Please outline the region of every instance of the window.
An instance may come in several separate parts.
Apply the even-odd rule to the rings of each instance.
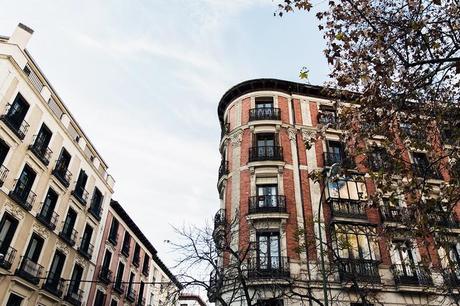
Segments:
[[[384,170],[381,168],[387,168],[391,160],[389,155],[384,148],[380,147],[375,147],[370,150],[368,161],[370,169],[375,172],[376,172],[380,170]]]
[[[391,258],[395,268],[394,270],[399,274],[406,276],[416,276],[417,274],[418,256],[417,251],[409,240],[396,240],[392,242],[391,249]]]
[[[11,293],[6,304],[6,306],[20,306],[22,304],[23,298],[13,293]]]
[[[41,237],[34,233],[33,233],[29,242],[26,253],[25,254],[25,258],[37,264],[40,256],[44,241]]]
[[[336,255],[337,256],[342,259],[365,260],[372,261],[376,261],[380,260],[380,256],[379,247],[376,238],[375,228],[363,226],[343,224],[336,224],[334,227],[334,232],[335,236],[334,247]]]
[[[318,114],[318,123],[324,125],[329,124],[333,128],[335,128],[338,120],[336,111],[334,107],[327,105],[320,105],[320,111]]]
[[[116,300],[112,299],[111,302],[111,304],[109,305],[113,306],[117,306],[118,304],[118,302]]]
[[[137,267],[139,266],[140,256],[140,248],[139,244],[135,243],[134,253],[133,258],[133,264]]]
[[[103,199],[102,193],[100,192],[98,188],[95,187],[93,194],[93,195],[90,208],[90,212],[98,218],[100,218],[101,210]]]
[[[8,122],[15,130],[19,130],[22,124],[30,106],[29,105],[26,101],[21,94],[18,94],[8,110],[6,117],[8,121]]]
[[[87,181],[88,177],[85,171],[81,169],[75,186],[74,194],[78,199],[83,201],[85,204],[88,196],[86,191],[85,188]]]
[[[271,299],[267,300],[258,300],[257,302],[257,306],[282,306],[284,305],[283,300],[279,299]]]
[[[73,297],[74,297],[78,300],[80,300],[79,293],[79,289],[83,273],[83,269],[80,265],[76,264],[73,271],[69,285],[69,289],[68,294]]]
[[[4,254],[5,255],[9,254],[9,249],[16,230],[17,229],[18,221],[10,215],[6,213],[5,213],[2,218],[0,222],[0,254]]]
[[[48,151],[48,146],[50,142],[52,135],[52,133],[48,127],[44,124],[43,123],[36,137],[33,146],[34,151],[42,158],[42,157],[46,157],[48,154],[47,149]]]
[[[102,291],[98,290],[97,289],[96,298],[95,296],[94,306],[104,305],[106,296]]]
[[[413,154],[412,152],[413,162],[413,168],[415,175],[420,176],[418,177],[437,178],[441,178],[439,174],[439,173],[435,167],[435,165],[431,165],[426,154],[424,153],[414,152]]]
[[[17,180],[15,188],[13,193],[16,200],[27,206],[30,211],[31,206],[33,203],[29,197],[29,194],[33,185],[36,175],[36,174],[29,165],[25,165],[23,170],[18,180]]]
[[[256,97],[255,100],[255,105],[257,109],[266,108],[273,108],[273,97]]]
[[[53,215],[57,201],[58,197],[57,193],[51,188],[49,188],[46,197],[39,214],[40,218],[48,223],[52,222]]]
[[[275,155],[277,153],[275,148],[276,140],[275,135],[273,134],[256,134],[255,137],[255,145],[257,152],[254,152],[257,154],[257,158],[260,160],[272,159]]]
[[[341,164],[345,158],[345,155],[342,142],[337,141],[333,141],[329,140],[326,144],[327,148],[327,152],[325,154],[325,166],[332,166],[333,164],[337,163]]]
[[[262,270],[267,269],[278,269],[280,266],[280,247],[279,232],[263,232],[261,233],[257,233],[257,267]]]
[[[141,281],[139,290],[138,303],[139,305],[143,305],[142,304],[144,293],[144,289],[145,285],[143,281]]]
[[[75,241],[76,237],[75,238],[76,232],[74,231],[74,227],[76,222],[77,214],[73,209],[69,208],[61,233],[64,238],[68,240]]]
[[[70,179],[71,175],[68,169],[70,163],[71,157],[70,153],[68,153],[66,149],[62,148],[60,155],[60,156],[57,162],[54,170],[53,173],[60,182],[67,187],[68,187],[70,183]]]
[[[255,109],[251,109],[250,112],[250,116],[249,121],[256,120],[279,120],[280,118],[280,114],[279,109],[275,109],[274,106],[273,97],[256,97],[255,100]]]
[[[103,262],[102,267],[108,269],[110,268],[110,265],[112,254],[109,250],[106,250],[104,257],[104,258]]]
[[[45,286],[50,289],[54,291],[60,290],[59,289],[59,287],[61,275],[65,261],[66,258],[64,254],[59,251],[56,251],[52,261],[48,275],[46,279]]]
[[[130,274],[128,285],[128,294],[132,294],[134,278],[134,274],[132,271]]]
[[[125,231],[124,240],[123,238],[122,252],[124,255],[129,256],[130,247],[131,237],[127,231]]]
[[[362,200],[367,198],[367,188],[363,176],[355,175],[351,175],[349,176],[345,176],[333,181],[331,181],[327,184],[326,193],[329,198],[339,199]]]
[[[278,187],[279,186],[271,184],[273,185],[258,185],[257,188],[257,192],[258,206],[261,207],[276,207],[277,205],[277,199]]]
[[[143,267],[142,270],[143,274],[147,276],[149,273],[149,269],[150,259],[148,255],[146,254],[145,254],[143,263]]]
[[[80,250],[87,254],[85,255],[91,256],[92,254],[92,249],[91,240],[93,232],[93,228],[90,225],[86,224],[85,228],[81,241]]]
[[[115,287],[120,288],[121,288],[122,281],[123,277],[124,269],[124,265],[121,261],[118,266],[116,278],[115,285]]]
[[[3,165],[6,157],[9,151],[9,147],[4,140],[0,139],[0,165]]]
[[[117,243],[118,236],[118,232],[119,222],[114,218],[113,217],[109,233],[109,241],[110,241],[115,244]]]

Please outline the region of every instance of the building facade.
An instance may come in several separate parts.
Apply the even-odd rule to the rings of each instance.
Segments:
[[[156,250],[118,202],[112,200],[110,206],[107,217],[101,245],[97,259],[97,266],[89,296],[88,305],[105,305],[109,306],[120,305],[135,305],[139,306],[150,305],[172,305],[172,294],[176,293],[181,286],[173,275],[158,257]]]
[[[382,227],[398,226],[404,216],[404,202],[397,206],[383,202],[380,208],[366,207],[368,195],[376,190],[363,164],[347,160],[340,136],[342,132],[336,125],[336,104],[323,94],[321,87],[273,79],[258,79],[241,83],[228,90],[219,102],[218,115],[222,130],[220,149],[222,160],[219,170],[218,189],[220,197],[220,209],[215,217],[214,238],[218,246],[227,234],[219,234],[223,227],[236,224],[237,231],[232,231],[229,246],[239,250],[247,250],[244,267],[253,304],[268,305],[312,305],[311,300],[300,297],[310,295],[323,302],[325,291],[330,305],[362,305],[354,287],[359,287],[385,305],[449,305],[451,301],[439,287],[448,281],[458,284],[459,271],[451,271],[448,280],[442,270],[442,251],[427,247],[416,247],[401,235],[390,240],[377,239],[377,233]],[[312,171],[328,169],[337,162],[350,169],[349,175],[329,184],[317,184],[310,175]],[[215,302],[217,295],[229,302],[234,291],[218,281],[212,273],[210,300]],[[453,239],[450,255],[453,260],[459,258],[458,223],[454,215],[445,220]],[[410,152],[407,157],[415,167],[427,159],[426,152]],[[450,177],[445,171],[434,171],[430,181],[437,184]],[[220,261],[223,271],[230,266],[232,260],[224,250]],[[324,138],[316,137],[318,129],[328,126]],[[422,258],[429,258],[430,266],[421,265]],[[335,257],[320,250],[334,250]],[[289,292],[283,293],[283,287],[290,286]],[[247,304],[242,297],[236,304]],[[321,258],[326,262],[321,269]],[[273,284],[279,284],[274,290]]]
[[[33,31],[21,23],[10,37],[0,37],[0,184],[0,305],[82,305],[89,295],[90,283],[81,281],[92,277],[95,269],[98,250],[96,246],[100,245],[104,222],[115,182],[107,172],[107,166],[26,49],[26,45]]]
[[[179,297],[178,301],[177,306],[206,306],[206,304],[199,295],[191,294],[181,294]]]

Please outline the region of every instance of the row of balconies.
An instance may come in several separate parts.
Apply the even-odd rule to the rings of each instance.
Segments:
[[[121,281],[115,281],[112,285],[113,290],[117,293],[121,295],[125,294],[125,290],[126,292],[126,298],[129,302],[133,302],[137,300],[136,306],[145,306],[145,298],[139,297],[136,290],[132,286],[126,290],[125,288],[125,283]],[[112,272],[109,268],[101,266],[99,270],[98,278],[102,283],[107,285],[111,283],[113,276]]]
[[[113,245],[115,247],[117,246],[119,237],[118,231],[117,233],[109,233],[109,235],[107,241]],[[120,251],[121,254],[128,258],[130,254],[130,245],[128,244],[123,244]],[[133,267],[134,265],[137,269],[139,267],[140,263],[140,255],[138,254],[133,254],[132,261]],[[147,277],[148,277],[149,273],[149,265],[143,265],[142,270],[142,274]]]

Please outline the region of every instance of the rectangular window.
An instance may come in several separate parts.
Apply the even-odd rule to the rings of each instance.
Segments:
[[[94,306],[97,306],[104,305],[106,296],[102,291],[98,290],[97,289],[96,298],[95,296]]]
[[[49,288],[55,291],[57,291],[59,288],[60,281],[61,275],[65,261],[66,258],[64,254],[58,251],[56,251],[51,264],[45,284],[47,288]]]
[[[122,253],[127,256],[129,256],[130,248],[131,237],[127,231],[125,231],[125,233],[122,246]]]
[[[111,306],[117,306],[118,304],[118,302],[116,300],[112,299],[111,302]]]
[[[2,218],[0,222],[0,253],[3,254],[9,254],[9,249],[16,230],[18,225],[18,220],[17,220],[10,215],[6,213],[5,213]]]
[[[133,258],[133,264],[137,267],[139,266],[140,256],[140,248],[139,244],[135,243],[134,253]]]
[[[14,191],[14,195],[22,202],[29,202],[28,200],[29,194],[31,191],[36,175],[35,171],[33,171],[31,167],[26,164],[18,180],[17,179],[16,185]]]
[[[145,254],[143,264],[143,266],[142,270],[143,274],[147,276],[149,274],[149,270],[150,258],[147,254]]]
[[[74,267],[69,286],[69,293],[71,296],[78,297],[79,300],[79,290],[83,273],[83,269],[80,265],[76,264]]]
[[[110,267],[110,265],[112,254],[109,250],[106,250],[104,257],[103,264],[103,268],[109,269]]]
[[[93,231],[93,229],[90,225],[86,224],[84,232],[81,240],[81,244],[80,249],[84,252],[89,255],[92,255],[92,247],[91,242]]]
[[[327,184],[326,193],[328,198],[341,199],[360,200],[367,199],[367,188],[363,176],[357,175],[352,175],[339,178]]]
[[[280,246],[279,233],[275,232],[263,232],[261,233],[257,233],[257,267],[262,270],[267,269],[278,269],[280,266]]]
[[[38,262],[40,256],[44,241],[41,237],[34,233],[33,233],[28,245],[25,255],[26,258],[35,263],[39,263]]]
[[[74,237],[74,227],[76,222],[77,214],[73,209],[69,208],[66,218],[64,222],[64,227],[63,225],[62,234],[67,238],[72,239],[76,238]]]
[[[6,306],[21,306],[22,304],[23,298],[13,293],[11,293],[6,304]]]
[[[277,206],[277,202],[278,186],[274,184],[269,184],[271,185],[257,185],[257,192],[258,206],[261,207],[275,207]]]
[[[85,171],[81,169],[76,183],[75,188],[74,194],[78,197],[86,202],[87,197],[87,193],[85,189],[88,177]]]
[[[100,216],[101,209],[102,205],[103,199],[102,193],[100,191],[96,186],[93,193],[93,195],[90,208],[96,215]]]
[[[3,165],[6,157],[9,151],[9,147],[3,139],[0,139],[0,165]]]
[[[119,288],[121,287],[122,280],[123,278],[124,269],[124,265],[121,261],[118,266],[117,273],[116,277],[115,286]]]
[[[58,198],[58,197],[57,193],[51,188],[49,188],[44,202],[43,203],[40,213],[40,217],[44,220],[51,223]]]
[[[43,123],[36,137],[34,144],[35,149],[40,153],[44,154],[45,155],[52,136],[52,133],[50,129],[44,124]]]
[[[139,290],[138,303],[139,305],[143,305],[142,304],[144,293],[144,289],[145,285],[143,281],[141,281]]]
[[[109,233],[109,241],[110,241],[116,244],[117,242],[118,237],[118,233],[119,221],[114,218],[113,217]]]
[[[256,108],[260,109],[261,108],[273,108],[274,103],[273,101],[273,97],[256,97],[255,100],[255,104]]]
[[[379,247],[377,241],[377,237],[375,232],[375,228],[355,225],[337,224],[334,228],[335,239],[334,244],[334,249],[337,257],[344,259],[371,261],[380,261],[380,256]]]
[[[10,107],[8,111],[6,116],[9,123],[10,124],[11,124],[14,129],[19,130],[26,115],[30,106],[29,105],[22,95],[18,93],[18,94],[13,102]]]
[[[64,148],[62,148],[60,156],[57,163],[56,167],[59,171],[66,172],[70,163],[71,157],[70,153]]]
[[[344,149],[342,143],[338,141],[332,141],[330,140],[326,142],[327,147],[327,151],[325,154],[325,166],[331,166],[336,163],[340,164],[344,161],[345,157]]]

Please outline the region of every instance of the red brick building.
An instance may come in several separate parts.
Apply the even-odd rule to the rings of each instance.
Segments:
[[[378,237],[379,228],[390,226],[398,227],[406,205],[402,199],[397,206],[383,201],[380,208],[367,208],[368,195],[376,191],[364,165],[348,159],[339,136],[342,132],[335,125],[337,119],[336,104],[323,94],[321,87],[273,79],[256,79],[241,83],[228,90],[219,102],[218,115],[222,130],[220,145],[222,161],[219,171],[218,187],[221,203],[215,220],[217,233],[222,221],[238,220],[238,234],[232,238],[232,244],[241,250],[251,245],[255,249],[248,254],[246,270],[255,301],[272,305],[299,305],[308,303],[295,296],[288,297],[267,290],[266,283],[289,283],[299,287],[304,294],[309,290],[318,300],[323,300],[323,282],[318,237],[323,236],[324,247],[334,249],[336,256],[332,261],[326,255],[327,293],[331,305],[357,305],[358,295],[352,290],[348,290],[352,279],[367,289],[371,298],[389,305],[449,305],[451,301],[440,288],[447,281],[442,269],[443,250],[436,250],[429,245],[425,248],[416,247],[402,235],[389,241]],[[348,176],[323,186],[313,181],[309,174],[315,170],[326,169],[337,162],[350,170]],[[448,254],[454,260],[459,260],[458,223],[452,215],[446,221],[454,238]],[[427,158],[424,152],[411,152],[404,157],[416,166]],[[436,172],[429,180],[435,185],[448,179],[448,173]],[[316,131],[328,123],[325,139],[315,139]],[[459,283],[460,271],[453,271],[447,279]],[[224,284],[218,293],[225,297],[230,295]],[[430,266],[421,266],[421,259],[430,256]],[[224,270],[231,259],[223,253]],[[347,242],[345,247],[339,247],[339,242]],[[319,233],[318,218],[323,230]],[[319,214],[319,204],[322,200],[322,210]]]

